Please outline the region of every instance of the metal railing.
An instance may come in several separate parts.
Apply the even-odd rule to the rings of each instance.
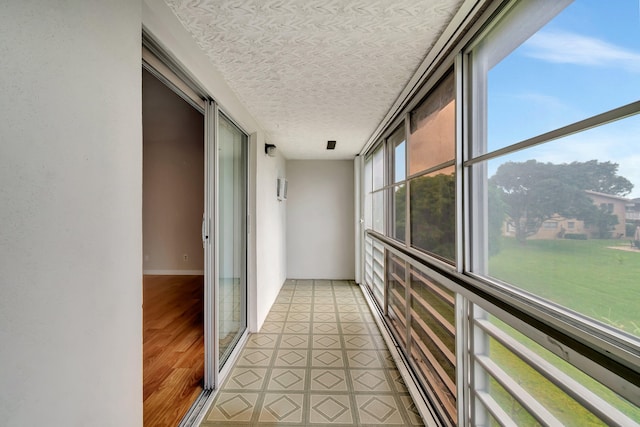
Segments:
[[[571,417],[591,417],[595,425],[640,426],[640,409],[590,378],[586,381],[567,372],[569,364],[546,349],[544,344],[554,343],[558,335],[549,335],[547,331],[536,330],[536,334],[527,334],[531,329],[530,318],[515,310],[504,317],[506,305],[499,306],[484,297],[481,291],[473,294],[468,283],[458,283],[460,278],[443,276],[441,266],[425,263],[401,245],[374,233],[366,233],[371,247],[379,247],[384,255],[381,276],[384,280],[383,299],[379,304],[399,346],[444,425],[490,425],[513,426],[527,422],[550,426],[571,424],[580,425],[581,421]],[[568,414],[548,403],[550,396],[573,409]],[[373,289],[372,275],[365,274],[366,285]],[[537,386],[528,383],[530,377],[535,377]],[[458,369],[466,374],[457,375]],[[459,366],[461,360],[466,366]],[[464,419],[457,418],[464,413]]]

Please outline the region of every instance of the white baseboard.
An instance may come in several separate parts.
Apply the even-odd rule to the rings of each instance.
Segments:
[[[204,275],[204,270],[143,270],[143,275]]]

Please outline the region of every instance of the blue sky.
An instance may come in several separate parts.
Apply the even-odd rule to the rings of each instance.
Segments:
[[[489,120],[488,125],[489,149],[493,150],[589,117],[632,102],[640,100],[640,0],[576,0],[544,27],[497,65],[489,73]],[[545,145],[511,155],[503,160],[522,161],[532,158],[557,163],[595,159],[615,162],[621,165],[618,172],[636,185],[630,197],[640,197],[640,115],[632,117]],[[493,161],[490,169],[494,171],[500,162]]]

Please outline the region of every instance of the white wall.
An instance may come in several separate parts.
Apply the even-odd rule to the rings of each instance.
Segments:
[[[0,7],[0,105],[2,116],[0,130],[0,370],[0,422],[4,427],[43,424],[50,426],[141,426],[142,422],[142,340],[141,318],[142,242],[141,204],[142,174],[140,44],[140,3],[128,0],[98,1],[4,1]]]
[[[354,165],[352,160],[292,160],[287,162],[287,177],[289,184],[287,207],[287,277],[292,278],[337,279],[354,279],[355,273],[354,185]]]
[[[261,327],[287,276],[286,243],[286,227],[287,217],[286,202],[278,201],[276,193],[276,183],[278,177],[287,177],[286,160],[278,150],[275,157],[269,157],[264,152],[264,139],[259,137],[256,141],[255,165],[257,178],[255,195],[256,199],[256,275],[257,279],[256,293],[257,299],[255,332]]]
[[[215,99],[226,113],[247,132],[252,134],[250,164],[251,168],[249,211],[251,226],[249,238],[249,327],[252,332],[257,331],[262,324],[286,277],[286,206],[275,199],[275,181],[278,175],[285,173],[285,159],[278,153],[276,158],[267,157],[264,153],[264,131],[225,83],[224,79],[196,44],[164,2],[151,0],[142,0],[142,18],[143,26],[190,74],[193,79],[201,84]]]

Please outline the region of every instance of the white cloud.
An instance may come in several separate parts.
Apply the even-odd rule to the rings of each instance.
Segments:
[[[579,65],[607,67],[621,67],[629,71],[640,72],[640,53],[615,45],[599,39],[564,31],[544,31],[536,34],[524,44],[525,55],[553,63],[563,63]]]

